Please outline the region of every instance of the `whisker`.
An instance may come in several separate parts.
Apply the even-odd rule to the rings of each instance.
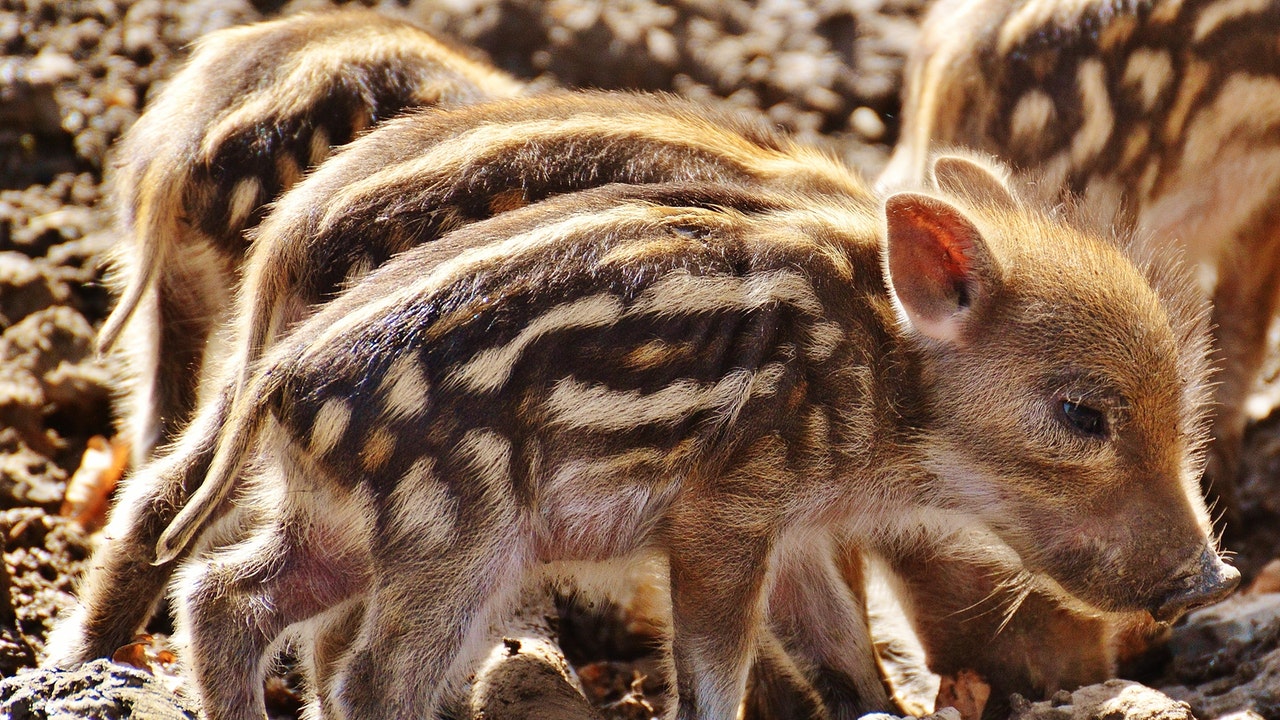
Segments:
[[[998,635],[1007,627],[1021,606],[1029,596],[1033,589],[1030,578],[1024,575],[1020,580],[1023,586],[1009,605],[1000,624],[997,628],[995,634]]]

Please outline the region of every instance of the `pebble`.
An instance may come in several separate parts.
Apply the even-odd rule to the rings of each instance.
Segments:
[[[886,125],[877,112],[869,107],[862,106],[855,109],[849,117],[849,125],[860,137],[869,142],[877,142],[884,138],[886,131]]]

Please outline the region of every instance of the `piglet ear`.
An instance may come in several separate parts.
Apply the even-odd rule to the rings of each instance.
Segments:
[[[959,209],[940,199],[915,193],[899,193],[889,197],[885,203],[887,230],[884,252],[888,283],[904,314],[906,322],[923,335],[941,341],[956,343],[963,341],[965,327],[971,317],[973,305],[990,295],[997,271],[988,247],[979,230]]]
[[[960,155],[940,155],[934,159],[932,169],[934,186],[942,193],[970,200],[976,204],[1005,209],[1017,208],[1018,203],[1013,192],[1010,188],[1006,170],[994,161],[982,162],[978,158]]]

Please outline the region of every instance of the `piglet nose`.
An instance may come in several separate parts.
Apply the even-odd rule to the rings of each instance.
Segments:
[[[1211,547],[1206,547],[1201,554],[1196,567],[1173,581],[1171,590],[1149,608],[1151,614],[1158,622],[1171,623],[1189,610],[1212,604],[1226,597],[1240,583],[1240,574],[1237,569],[1222,562],[1216,551]]]

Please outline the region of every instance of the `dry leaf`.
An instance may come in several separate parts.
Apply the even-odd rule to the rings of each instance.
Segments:
[[[61,509],[60,515],[71,518],[87,530],[95,529],[104,523],[110,496],[128,465],[129,445],[118,437],[110,441],[100,436],[93,436],[89,441],[79,467],[68,482]]]
[[[132,666],[156,674],[157,670],[173,664],[177,659],[174,653],[167,649],[163,641],[152,635],[143,633],[135,636],[132,642],[117,649],[113,654],[111,660],[115,662]]]
[[[151,670],[150,651],[153,638],[148,634],[141,634],[136,636],[132,642],[117,649],[112,656],[112,661],[145,670]]]

